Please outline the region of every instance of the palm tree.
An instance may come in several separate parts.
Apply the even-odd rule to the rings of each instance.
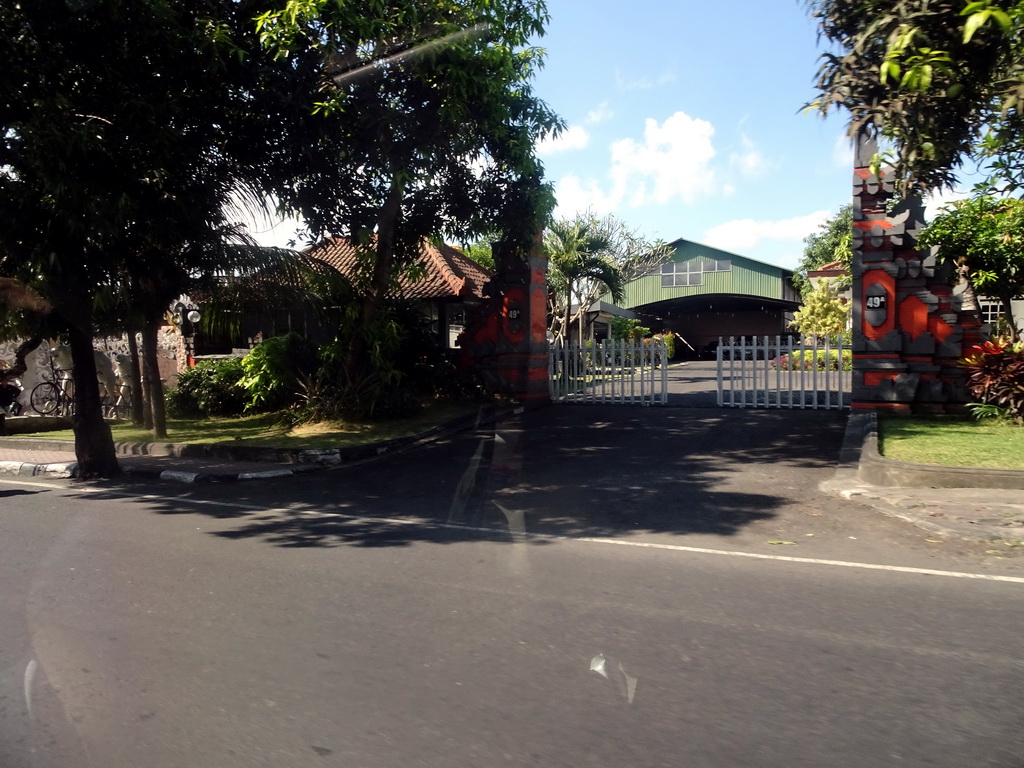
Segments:
[[[574,295],[579,301],[576,318],[579,323],[579,342],[583,344],[583,318],[588,307],[583,306],[582,296],[589,294],[583,287],[599,282],[610,293],[613,301],[621,301],[624,296],[625,283],[620,267],[607,252],[611,245],[611,240],[598,221],[590,217],[578,217],[574,220],[561,220],[550,223],[544,239],[544,245],[549,261],[548,283],[555,301],[555,311],[563,310],[563,322],[555,337],[567,338],[572,318],[572,305]],[[560,302],[564,302],[564,307],[559,307]]]

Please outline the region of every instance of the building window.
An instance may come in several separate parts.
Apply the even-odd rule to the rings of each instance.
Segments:
[[[661,268],[661,275],[662,287],[673,287],[702,285],[702,260],[692,260],[685,262],[671,262],[664,264]]]
[[[694,286],[702,284],[702,273],[731,271],[731,261],[699,258],[681,262],[669,262],[664,264],[650,273],[652,275],[660,275],[662,280],[662,287]]]
[[[996,326],[1004,313],[1002,301],[987,299],[982,299],[979,301],[981,318],[983,323]]]

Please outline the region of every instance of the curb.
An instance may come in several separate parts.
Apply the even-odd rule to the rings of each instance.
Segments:
[[[859,478],[874,485],[889,487],[977,488],[1011,490],[1024,490],[1024,470],[927,465],[884,458],[878,451],[877,415],[871,412],[869,424],[864,428],[863,445],[859,467]]]
[[[988,492],[1024,488],[1024,471],[923,465],[887,459],[878,453],[878,430],[876,413],[853,413],[848,421],[838,467],[832,477],[819,485],[820,490],[833,496],[865,502],[887,515],[909,522],[926,531],[939,535],[977,541],[994,541],[1024,538],[1024,504],[1015,503]]]
[[[5,474],[36,477],[43,476],[55,478],[67,478],[74,477],[77,470],[77,462],[42,464],[28,462],[6,461],[0,461],[0,474]]]
[[[335,449],[282,449],[212,444],[140,443],[115,443],[115,452],[122,457],[151,456],[292,464],[295,467],[231,473],[209,473],[149,468],[140,466],[123,467],[123,474],[127,476],[188,484],[256,480],[286,477],[368,461],[430,442],[469,429],[476,429],[524,411],[525,405],[500,408],[493,406],[482,407],[477,414],[458,417],[414,435],[368,444]],[[0,474],[58,478],[77,478],[78,462],[45,464],[13,461],[0,461]],[[9,441],[0,436],[0,445],[27,449],[74,452],[74,440],[35,440],[19,438]]]

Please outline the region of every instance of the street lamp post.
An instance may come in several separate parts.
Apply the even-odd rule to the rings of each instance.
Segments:
[[[193,347],[196,325],[202,317],[197,307],[180,302],[173,306],[171,320],[178,327],[182,335],[184,348],[189,365],[191,365],[193,354]]]

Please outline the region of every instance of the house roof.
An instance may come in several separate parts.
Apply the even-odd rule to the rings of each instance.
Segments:
[[[666,244],[675,249],[676,254],[683,254],[687,259],[698,257],[735,260],[759,266],[784,275],[793,275],[793,270],[744,256],[683,238],[678,238]]]
[[[824,265],[816,269],[807,272],[808,277],[833,277],[847,274],[847,271],[842,262],[838,260]]]
[[[457,248],[444,244],[436,245],[425,239],[420,242],[419,260],[424,268],[423,274],[414,280],[407,275],[400,276],[398,283],[398,293],[406,299],[427,300],[474,297],[481,298],[484,284],[492,278],[491,273],[461,253]],[[350,275],[354,272],[357,261],[356,245],[349,238],[331,238],[303,251],[304,254],[328,264],[343,274]]]

